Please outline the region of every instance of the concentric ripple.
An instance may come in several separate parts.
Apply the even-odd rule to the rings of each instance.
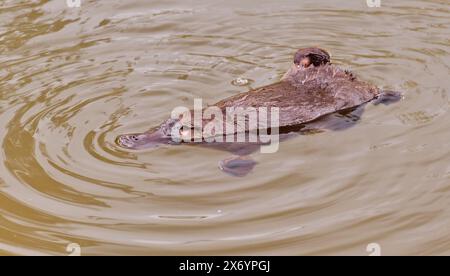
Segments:
[[[384,1],[381,8],[369,9],[364,2],[288,1],[282,5],[269,1],[183,2],[151,1],[84,1],[81,8],[68,8],[65,1],[3,1],[0,5],[0,235],[0,254],[66,255],[67,244],[80,244],[82,254],[366,254],[366,245],[373,242],[380,243],[385,254],[450,254],[448,218],[449,176],[449,97],[450,47],[448,19],[450,11],[445,1],[399,1],[394,4]],[[227,176],[218,169],[219,162],[231,156],[229,152],[189,146],[168,146],[142,151],[126,151],[114,142],[119,134],[145,131],[159,124],[177,106],[192,107],[194,98],[202,98],[205,105],[247,89],[275,82],[282,76],[296,47],[319,45],[331,52],[335,63],[352,69],[362,78],[386,88],[405,92],[405,100],[393,106],[368,106],[361,122],[350,130],[303,136],[283,143],[278,153],[250,155],[258,164],[250,175],[241,179]]]

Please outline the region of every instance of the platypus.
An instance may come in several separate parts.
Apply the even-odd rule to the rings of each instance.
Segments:
[[[220,101],[208,107],[214,107],[226,115],[227,109],[246,108],[254,108],[254,110],[271,109],[276,108],[278,120],[276,128],[282,139],[289,137],[292,132],[300,132],[313,129],[317,126],[321,128],[327,128],[327,121],[329,121],[328,126],[333,127],[336,116],[332,118],[332,114],[339,114],[343,116],[355,116],[358,120],[362,112],[362,108],[358,108],[371,101],[385,104],[398,101],[402,96],[398,92],[384,91],[369,83],[360,80],[351,72],[340,68],[332,64],[329,53],[322,49],[314,47],[300,49],[295,53],[292,65],[279,82],[235,95]],[[205,137],[201,137],[195,141],[192,135],[196,127],[205,127],[213,118],[202,118],[200,124],[195,125],[191,121],[180,124],[181,116],[167,120],[155,128],[144,133],[120,135],[117,139],[118,144],[125,148],[137,150],[152,147],[161,144],[178,144],[183,135],[189,134],[189,139],[184,139],[184,143],[208,146],[232,152],[240,156],[221,161],[219,167],[224,171],[232,175],[241,176],[247,175],[256,164],[251,159],[242,156],[252,152],[264,142],[258,141],[239,143],[235,142],[207,143]],[[215,132],[213,136],[237,135],[237,131],[248,132],[253,131],[248,123],[249,118],[247,116],[244,128],[239,128],[236,121],[231,122],[236,126],[231,132],[226,130],[226,123],[223,124],[222,132]],[[269,131],[273,134],[273,127],[268,126]],[[174,132],[174,127],[178,125],[178,129]],[[183,130],[179,129],[179,125],[183,125]],[[174,133],[179,134],[174,140]]]

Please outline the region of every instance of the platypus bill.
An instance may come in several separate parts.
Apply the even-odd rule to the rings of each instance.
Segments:
[[[330,55],[324,50],[317,48],[304,48],[297,51],[291,67],[279,82],[259,88],[227,98],[213,105],[219,108],[225,115],[225,110],[230,107],[257,108],[263,107],[270,108],[275,107],[279,109],[279,122],[280,140],[291,137],[293,132],[301,134],[316,129],[340,129],[352,126],[360,117],[363,111],[364,104],[371,101],[386,104],[398,101],[401,97],[400,93],[389,91],[383,91],[375,86],[357,79],[354,74],[331,64]],[[235,176],[246,176],[257,163],[245,156],[258,149],[260,143],[193,143],[198,144],[232,152],[239,156],[221,161],[218,166],[225,172]],[[144,133],[122,135],[117,138],[117,143],[124,148],[137,150],[156,146],[160,144],[174,144],[171,129],[177,120],[169,119],[156,128]],[[336,123],[341,118],[347,119],[352,116],[352,120],[341,120],[341,123]],[[203,125],[207,124],[208,120],[204,120]]]

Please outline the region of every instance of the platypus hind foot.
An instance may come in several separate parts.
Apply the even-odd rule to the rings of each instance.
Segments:
[[[387,105],[395,103],[403,99],[403,94],[400,92],[395,91],[391,91],[385,90],[387,91],[383,91],[373,102],[374,105],[382,104]]]

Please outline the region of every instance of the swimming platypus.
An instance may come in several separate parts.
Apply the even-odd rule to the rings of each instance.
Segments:
[[[359,80],[353,73],[331,64],[330,56],[325,50],[313,47],[300,49],[295,54],[292,66],[279,82],[232,96],[216,103],[209,107],[226,114],[229,109],[241,108],[246,109],[252,108],[257,111],[262,110],[276,109],[277,117],[276,126],[265,126],[273,135],[275,127],[282,138],[289,135],[289,133],[312,128],[307,125],[315,125],[322,119],[329,119],[331,113],[350,114],[354,112],[360,112],[356,115],[358,119],[362,109],[357,108],[373,100],[384,103],[396,102],[400,98],[398,93],[384,91],[369,83]],[[188,120],[180,123],[182,117],[176,117],[169,119],[156,128],[144,133],[122,135],[117,138],[118,144],[123,147],[136,150],[155,146],[159,144],[177,144],[181,142],[192,144],[200,144],[230,151],[239,155],[245,155],[255,150],[255,146],[259,146],[265,143],[258,140],[251,143],[247,141],[238,143],[236,139],[230,141],[225,139],[208,143],[204,132],[200,132],[200,139],[194,139],[194,129],[206,127],[215,117],[202,118],[200,123],[195,125],[190,114]],[[246,157],[236,157],[220,162],[220,168],[226,172],[238,176],[244,176],[252,169],[255,163]],[[261,131],[260,125],[249,126],[249,116],[245,117],[244,127],[239,128],[239,122],[232,120],[232,128],[227,127],[225,115],[221,127],[216,127],[213,137],[235,135],[239,132],[251,132],[257,128],[256,134]],[[187,135],[190,139],[180,139]],[[269,116],[275,112],[269,111]],[[319,123],[321,127],[325,125]],[[173,127],[177,127],[176,132]]]

